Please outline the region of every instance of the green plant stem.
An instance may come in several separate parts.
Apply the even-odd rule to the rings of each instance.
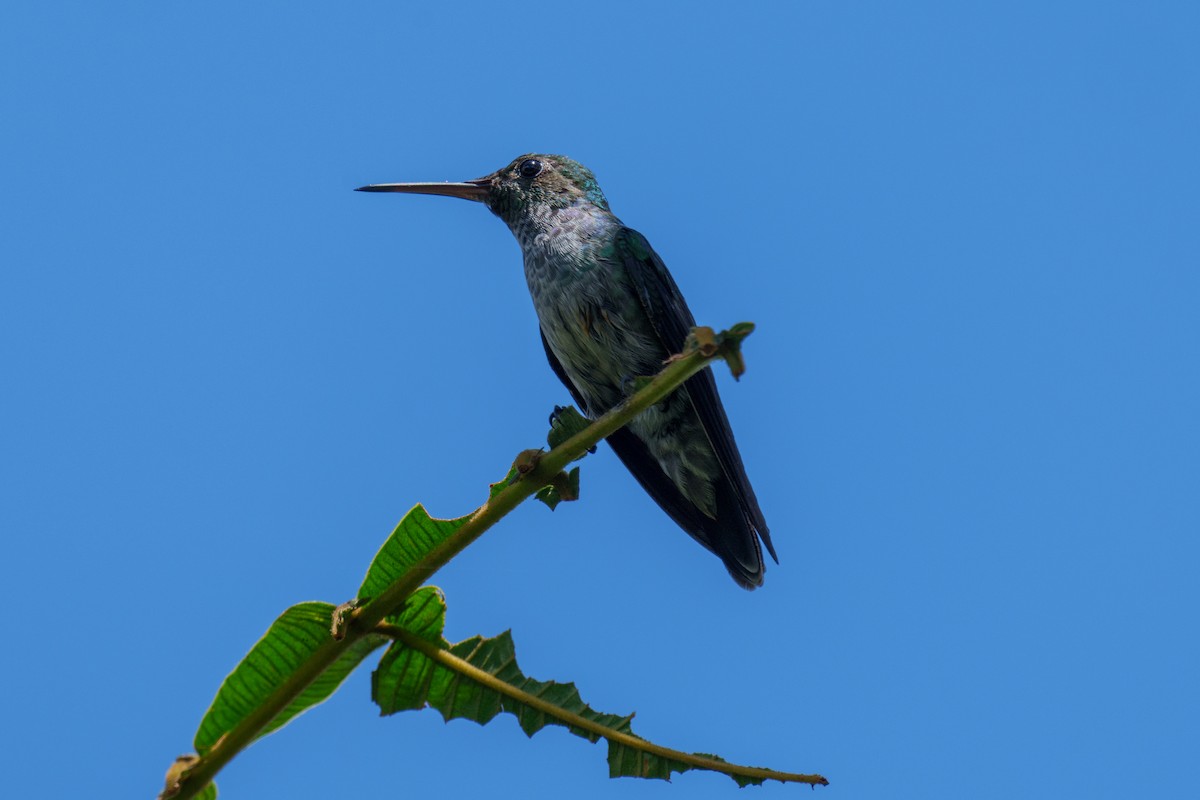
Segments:
[[[612,742],[701,769],[753,779],[767,779],[813,785],[828,785],[828,781],[821,776],[781,772],[765,768],[747,767],[663,747],[636,736],[609,728],[524,691],[494,676],[432,642],[422,638],[399,626],[384,622],[376,626],[376,631],[399,641],[434,661],[490,689],[562,721]]]
[[[399,611],[407,597],[454,557],[518,505],[545,485],[574,460],[582,456],[593,446],[625,425],[640,413],[663,399],[715,359],[723,357],[725,348],[697,347],[690,336],[686,353],[671,360],[654,379],[584,429],[553,449],[540,456],[532,469],[481,506],[470,519],[380,594],[354,611],[341,639],[330,638],[297,670],[288,677],[262,704],[227,733],[184,774],[169,800],[189,800],[208,784],[225,765],[254,741],[279,713],[357,640],[368,634],[388,616]],[[737,342],[728,347],[736,350]]]

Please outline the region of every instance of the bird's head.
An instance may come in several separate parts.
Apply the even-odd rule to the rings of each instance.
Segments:
[[[592,172],[577,162],[560,155],[528,154],[519,157],[503,168],[481,178],[457,183],[448,182],[396,183],[362,186],[357,191],[414,193],[450,196],[484,203],[496,214],[510,223],[539,209],[551,209],[582,205],[589,205],[607,213],[609,206]]]

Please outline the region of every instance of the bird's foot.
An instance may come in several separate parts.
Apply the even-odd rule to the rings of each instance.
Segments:
[[[547,441],[551,448],[557,447],[588,426],[591,422],[571,406],[556,406],[549,418],[550,429],[547,436]],[[595,453],[597,447],[593,446],[588,449],[588,453]]]

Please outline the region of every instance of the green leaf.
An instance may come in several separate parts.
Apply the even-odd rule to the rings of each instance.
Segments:
[[[611,730],[629,732],[632,715],[622,716],[597,712],[585,704],[573,683],[542,682],[525,676],[518,667],[511,632],[506,631],[496,637],[487,640],[477,636],[449,647],[450,653],[491,674],[513,687],[549,702],[561,709],[598,723]],[[489,689],[444,667],[430,688],[428,702],[440,711],[447,720],[458,717],[486,721],[472,716],[473,708],[495,708],[491,715],[504,711],[515,715],[522,730],[530,737],[549,724],[564,726],[572,733],[594,742],[599,740],[599,735],[574,726],[517,700]]]
[[[398,579],[439,544],[443,542],[469,519],[470,515],[448,520],[431,518],[422,505],[418,504],[407,513],[380,549],[371,564],[357,595],[359,600],[367,600],[377,595]]]
[[[575,467],[566,473],[566,488],[569,494],[563,499],[577,500],[580,495],[580,467]]]
[[[573,683],[544,682],[525,676],[518,666],[510,631],[488,640],[477,636],[450,646],[441,636],[446,611],[441,592],[428,586],[416,594],[385,631],[397,639],[384,655],[372,677],[372,696],[384,715],[433,706],[448,720],[462,718],[485,724],[503,711],[515,715],[522,730],[529,736],[549,725],[562,726],[574,734],[593,742],[605,737],[609,744],[608,760],[610,776],[670,779],[671,774],[697,769],[719,769],[743,786],[761,783],[767,778],[823,784],[824,778],[771,772],[765,775],[744,773],[767,771],[742,768],[710,755],[690,755],[657,747],[631,733],[632,715],[622,716],[598,712],[585,704]]]
[[[384,695],[399,699],[420,696],[420,687],[428,685],[433,673],[433,662],[414,649],[391,647],[383,658],[391,657],[394,663],[393,668],[386,671],[378,667],[372,674],[372,698]],[[389,622],[400,626],[419,637],[439,644],[445,621],[445,601],[440,589],[430,586],[419,589],[406,599],[404,608],[400,613],[389,618]],[[423,707],[423,703],[408,708],[417,709]],[[407,710],[396,706],[392,711]]]
[[[221,737],[253,712],[266,698],[287,681],[318,648],[329,641],[333,606],[327,603],[307,602],[290,607],[275,622],[222,683],[210,707],[201,722],[194,741],[195,751],[202,756],[208,753]],[[299,714],[327,699],[354,668],[373,650],[386,643],[386,638],[372,635],[356,641],[264,727],[256,739],[277,730]]]
[[[546,485],[537,491],[534,495],[535,499],[545,504],[551,511],[555,510],[557,506],[562,500],[558,490],[554,485]]]
[[[659,779],[669,781],[672,773],[681,773],[694,768],[681,761],[667,758],[610,741],[607,759],[610,777],[638,777],[648,779]],[[762,780],[756,782],[761,784]]]
[[[553,511],[560,502],[578,500],[580,483],[579,478],[580,471],[579,467],[574,467],[568,472],[561,472],[548,484],[537,491],[533,497],[545,504]]]
[[[736,324],[728,330],[721,333],[718,337],[723,353],[723,357],[730,369],[735,380],[745,373],[745,361],[740,349],[741,342],[754,331],[755,327],[753,323],[744,322]]]
[[[445,719],[466,718],[484,724],[502,711],[515,714],[523,730],[531,736],[547,724],[563,725],[573,732],[594,742],[599,736],[575,728],[479,684],[433,661],[423,654],[400,643],[394,643],[385,654],[373,676],[373,698],[385,715],[430,705],[442,712]],[[617,730],[628,731],[630,718],[597,713],[584,704],[573,684],[542,683],[526,677],[517,668],[513,643],[509,631],[490,640],[477,636],[450,647],[441,636],[445,617],[445,601],[439,590],[423,594],[434,587],[425,587],[410,598],[395,624],[429,642],[523,690],[546,698],[562,708]],[[420,627],[409,627],[415,621]]]
[[[489,485],[489,500],[493,498],[510,485],[517,481],[520,477],[520,472],[514,465],[502,480]]]
[[[440,642],[442,632],[444,628],[446,607],[444,595],[441,589],[435,586],[425,586],[416,591],[406,599],[403,609],[398,613],[388,618],[388,622],[404,627],[407,631],[431,642]]]

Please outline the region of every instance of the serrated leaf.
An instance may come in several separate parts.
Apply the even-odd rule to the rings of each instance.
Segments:
[[[385,695],[400,699],[421,696],[423,687],[428,685],[433,673],[433,662],[417,651],[410,648],[399,649],[392,647],[385,653],[384,660],[392,659],[394,666],[385,672],[380,665],[372,674],[372,697]],[[440,589],[430,586],[419,589],[406,599],[404,607],[400,613],[389,618],[388,622],[399,625],[419,637],[435,643],[440,643],[445,620],[445,601]],[[410,706],[415,710],[423,705]],[[406,710],[398,707],[392,711]]]
[[[402,626],[408,631],[429,641],[440,642],[445,623],[446,603],[441,589],[435,586],[426,586],[420,588],[407,598],[403,609],[398,613],[387,618],[388,622]]]
[[[565,501],[575,501],[579,499],[580,494],[580,467],[574,467],[568,472],[559,473],[552,482],[538,490],[534,495],[535,499],[539,500],[549,507],[551,511],[555,510],[558,504]]]
[[[617,743],[610,743],[607,758],[610,777],[638,777],[648,779],[659,779],[669,781],[673,772],[681,773],[692,768],[682,762],[666,758]]]
[[[560,494],[558,489],[553,485],[547,485],[538,490],[533,497],[547,506],[551,511],[555,510],[557,506],[563,499]]]
[[[379,550],[372,562],[357,595],[359,600],[367,600],[377,595],[397,580],[415,564],[458,529],[469,519],[469,515],[454,519],[438,519],[430,517],[422,505],[418,504],[406,514]]]
[[[489,500],[493,498],[510,485],[520,478],[520,473],[514,465],[502,480],[498,482],[489,485]]]
[[[723,333],[728,337],[734,338],[739,343],[755,331],[756,327],[754,323],[750,322],[741,322],[735,324],[725,331]]]
[[[404,710],[418,709],[429,705],[439,710],[446,720],[463,717],[484,725],[502,711],[514,714],[529,737],[548,724],[560,725],[593,742],[601,737],[561,721],[541,711],[488,688],[433,661],[421,653],[400,643],[394,643],[385,654],[376,671],[373,698],[385,715]],[[629,732],[629,721],[633,716],[624,717],[596,712],[585,705],[573,683],[540,682],[523,675],[516,663],[514,647],[510,631],[488,640],[477,635],[454,645],[447,644],[440,635],[431,640],[428,627],[422,636],[458,657],[521,690],[550,701],[562,709],[596,721],[614,730]],[[421,677],[406,676],[404,670],[420,670]]]
[[[202,756],[208,753],[221,737],[238,724],[278,688],[322,645],[330,639],[330,627],[334,606],[326,603],[308,602],[290,607],[278,618],[223,682],[199,726],[194,743],[196,751]],[[258,738],[277,730],[299,714],[327,699],[354,668],[373,650],[386,643],[386,638],[368,635],[354,643],[264,728]]]
[[[502,712],[513,714],[528,737],[549,725],[558,725],[594,743],[606,735],[580,726],[589,721],[607,731],[641,741],[631,730],[632,715],[622,716],[598,712],[585,704],[574,684],[539,681],[524,675],[518,666],[511,634],[507,631],[489,640],[476,636],[450,646],[440,635],[444,622],[444,600],[439,591],[418,599],[415,594],[396,623],[407,632],[396,632],[397,636],[413,635],[426,643],[395,641],[382,658],[372,678],[372,696],[384,715],[431,706],[439,711],[447,721],[458,718],[485,724]],[[631,743],[608,739],[609,776],[669,779],[672,774],[706,767],[642,749]],[[475,677],[469,667],[458,666],[458,659],[508,686],[494,687]],[[763,783],[763,778],[729,775],[741,786]],[[698,757],[722,764],[724,760],[708,755]],[[420,628],[409,628],[405,620],[419,621]],[[539,707],[538,701],[552,705],[551,709]],[[423,650],[435,647],[441,654]]]

